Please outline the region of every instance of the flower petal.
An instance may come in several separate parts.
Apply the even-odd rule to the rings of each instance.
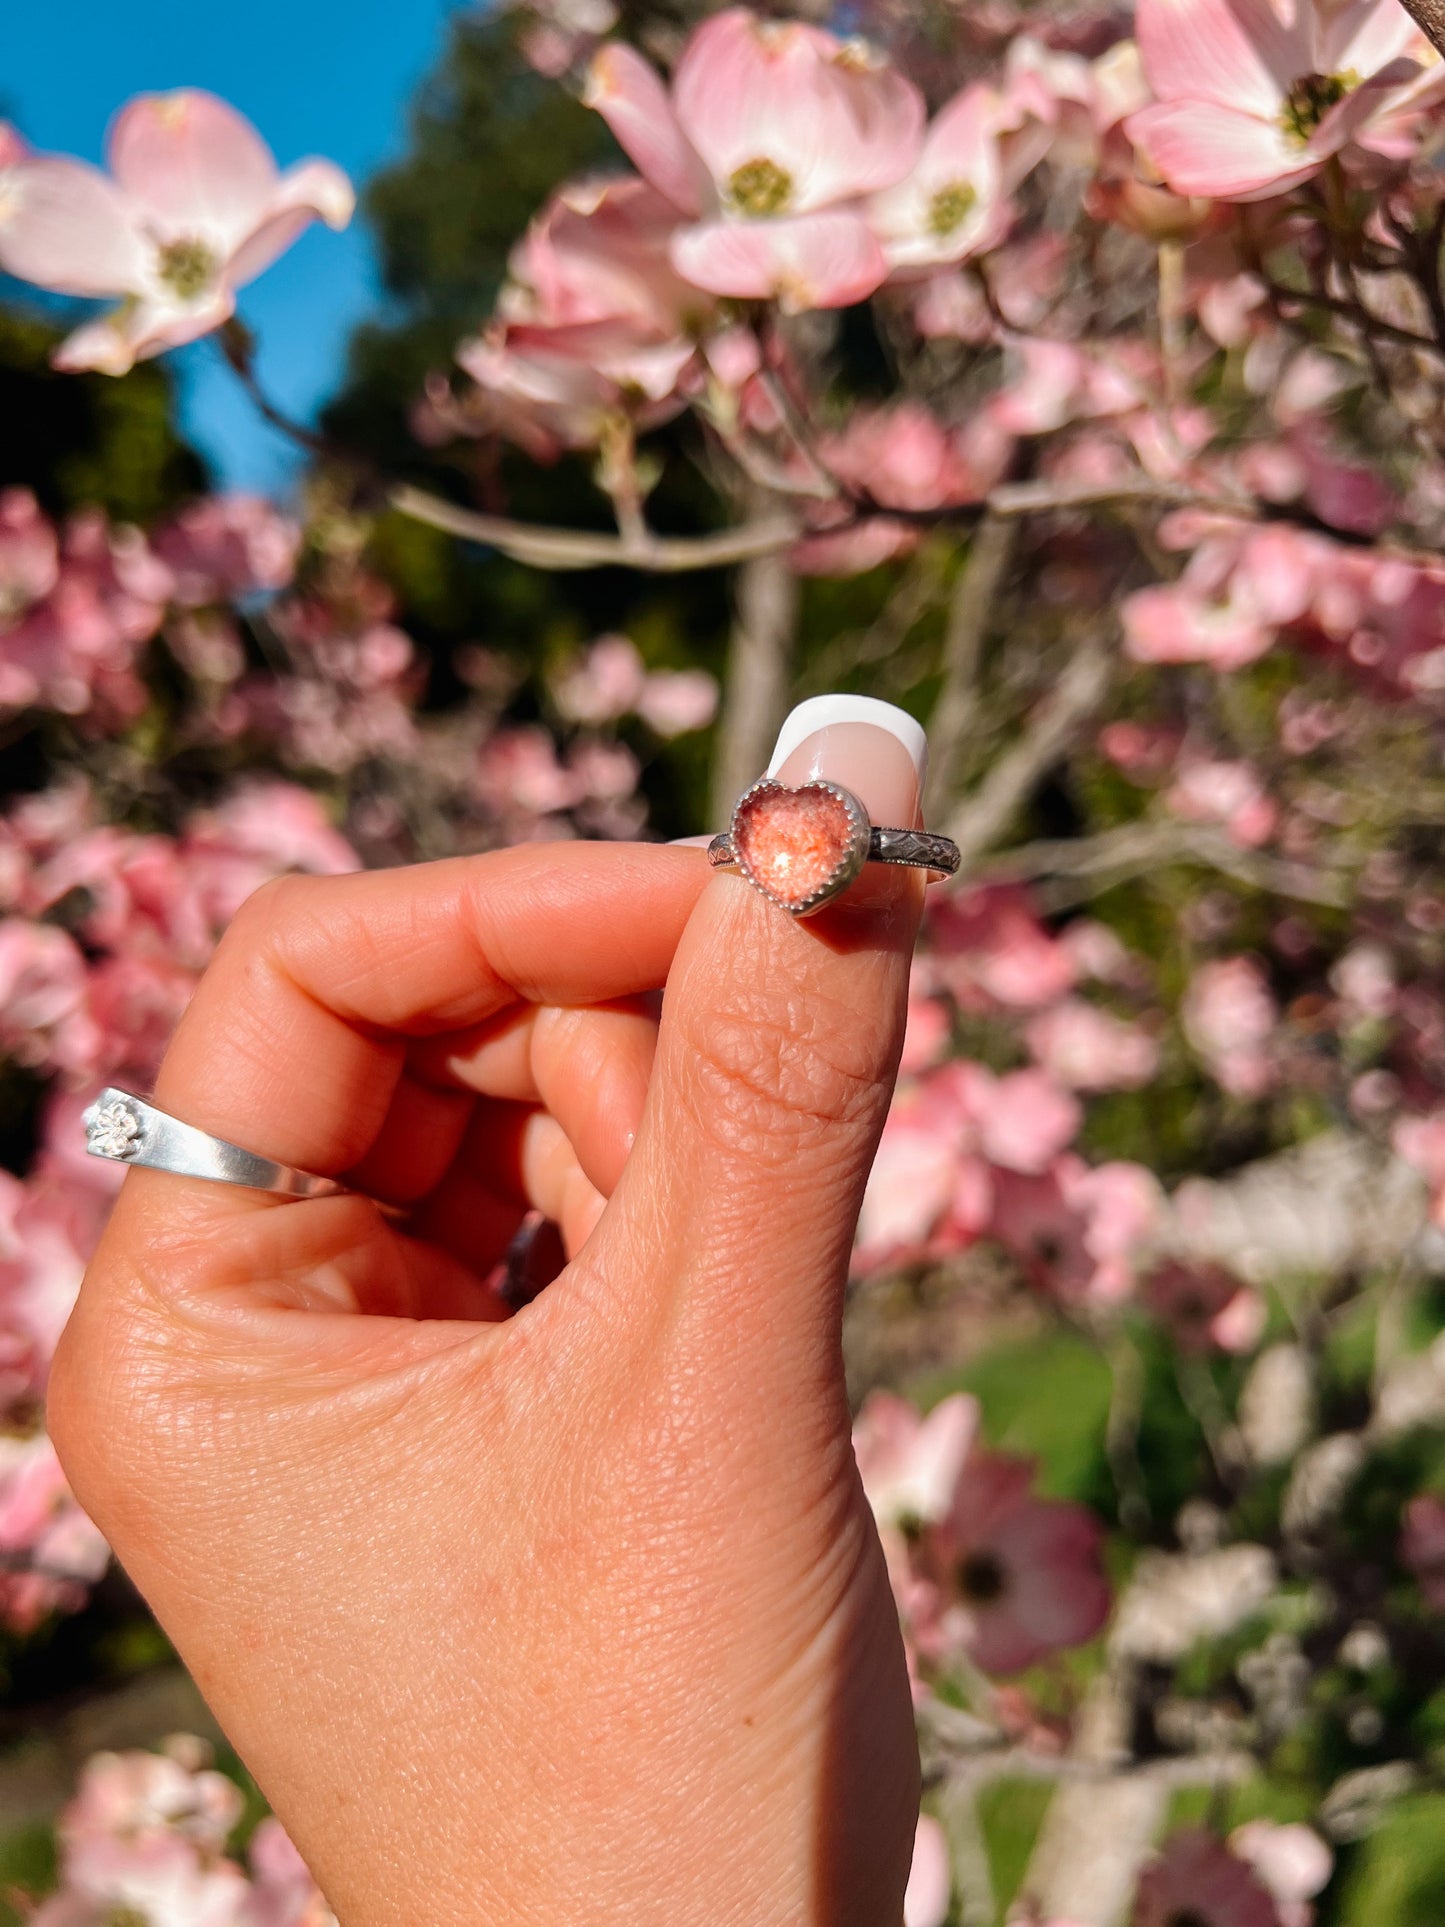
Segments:
[[[94,371],[118,376],[127,373],[134,364],[201,337],[229,319],[234,310],[234,296],[225,288],[216,290],[204,302],[185,305],[160,301],[138,301],[125,305],[73,332],[52,354],[52,365],[65,372]]]
[[[81,162],[63,158],[23,160],[0,171],[0,268],[21,279],[63,294],[89,296],[123,294],[144,285],[149,251],[134,226],[129,201],[103,173]]]
[[[1426,47],[1416,23],[1397,0],[1354,0],[1332,11],[1326,8],[1319,9],[1317,71],[1330,74],[1350,71],[1368,78],[1399,57],[1424,53]]]
[[[1397,59],[1348,94],[1327,112],[1310,138],[1309,151],[1321,159],[1339,151],[1372,120],[1392,104],[1399,92],[1415,78],[1419,71],[1415,63],[1406,59]]]
[[[913,85],[861,46],[844,45],[824,31],[797,21],[763,21],[736,7],[711,17],[695,32],[679,63],[673,88],[677,116],[721,193],[741,170],[763,166],[776,170],[780,214],[797,214],[892,185],[909,172],[920,149],[924,116],[923,100]]]
[[[946,1837],[938,1821],[927,1815],[920,1815],[917,1823],[912,1862],[904,1902],[904,1927],[942,1927],[948,1915],[952,1888],[950,1861]]]
[[[1140,0],[1136,17],[1136,33],[1146,77],[1159,101],[1210,101],[1245,112],[1276,114],[1286,91],[1299,76],[1313,70],[1313,0],[1295,0],[1293,23],[1286,25],[1269,0]]]
[[[870,198],[866,216],[895,268],[951,264],[985,248],[1001,236],[1007,216],[1000,204],[1000,156],[996,137],[997,99],[992,90],[979,84],[965,89],[943,108],[930,127],[917,165],[904,181]]]
[[[241,240],[225,269],[225,279],[233,289],[245,285],[275,261],[317,217],[334,229],[345,228],[355,208],[355,193],[344,171],[326,160],[311,160],[297,165],[283,176],[264,220]]]
[[[648,181],[683,213],[697,216],[707,204],[704,168],[681,129],[661,78],[646,60],[626,44],[613,43],[601,48],[591,64],[583,100],[601,114],[622,147]]]
[[[681,229],[670,246],[673,265],[688,281],[713,293],[759,299],[777,298],[787,313],[846,306],[865,298],[882,284],[889,270],[878,242],[859,215],[829,211],[788,220],[707,223]]]
[[[277,167],[269,149],[249,121],[220,99],[200,90],[186,89],[163,95],[142,95],[128,103],[113,122],[108,139],[108,161],[118,183],[155,219],[167,235],[198,235],[234,249],[266,215],[277,186]]]
[[[626,388],[633,388],[654,402],[671,395],[697,351],[688,340],[646,340],[624,326],[606,321],[549,327],[518,324],[507,329],[506,346],[514,352],[577,362]]]
[[[1180,101],[1153,105],[1131,116],[1126,124],[1129,139],[1142,148],[1169,186],[1180,194],[1238,200],[1261,198],[1311,178],[1325,158],[1290,142],[1283,129],[1257,117],[1204,101]]]

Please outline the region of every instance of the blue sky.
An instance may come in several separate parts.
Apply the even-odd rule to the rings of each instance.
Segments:
[[[106,123],[119,104],[135,93],[194,84],[227,97],[256,123],[284,166],[313,152],[338,161],[358,183],[404,148],[407,99],[441,54],[447,17],[460,9],[456,0],[136,0],[121,8],[99,0],[0,0],[0,107],[36,146],[100,160]],[[267,385],[284,406],[306,417],[337,383],[348,328],[376,301],[374,262],[360,219],[341,237],[319,226],[242,296],[242,312],[261,338],[260,368]],[[289,444],[255,418],[210,347],[203,342],[172,357],[183,380],[185,428],[225,480],[237,485],[284,490],[296,470]]]

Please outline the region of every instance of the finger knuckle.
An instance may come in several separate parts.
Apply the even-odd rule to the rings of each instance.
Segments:
[[[710,1006],[703,1021],[690,1020],[685,1044],[691,1063],[700,1127],[733,1150],[761,1162],[783,1161],[835,1143],[840,1134],[871,1120],[879,1102],[880,1063],[870,1040],[860,1036],[854,1014],[797,989],[751,991],[740,984],[731,996]]]
[[[140,1313],[123,1319],[107,1316],[98,1329],[96,1320],[78,1314],[66,1329],[52,1362],[47,1391],[47,1427],[63,1470],[82,1505],[109,1534],[120,1515],[133,1511],[141,1502],[154,1503],[169,1486],[171,1419],[177,1411],[170,1364],[152,1321]]]
[[[293,874],[284,874],[268,879],[247,896],[234,915],[228,931],[228,941],[267,942],[295,921],[309,903],[316,879]]]

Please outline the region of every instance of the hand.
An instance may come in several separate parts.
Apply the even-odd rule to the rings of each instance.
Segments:
[[[853,1463],[838,1335],[854,1217],[893,1085],[922,882],[914,872],[875,869],[821,916],[799,924],[689,849],[565,844],[342,879],[280,881],[246,904],[221,947],[164,1061],[156,1102],[200,1127],[408,1208],[398,1221],[356,1195],[300,1203],[142,1169],[131,1171],[55,1362],[50,1421],[66,1469],[349,1927],[708,1922],[713,1927],[898,1922],[917,1809],[918,1765],[904,1659],[881,1553]],[[809,737],[780,773],[847,783],[882,824],[915,822],[919,775],[896,733],[855,721]],[[571,1261],[536,1301],[508,1320],[487,1279],[529,1205],[561,1224]],[[660,1029],[644,999],[667,982]]]

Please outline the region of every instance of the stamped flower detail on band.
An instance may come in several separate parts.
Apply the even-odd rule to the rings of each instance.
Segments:
[[[139,1148],[141,1125],[139,1116],[128,1104],[113,1100],[93,1111],[86,1119],[87,1147],[91,1154],[113,1159],[129,1160]]]

